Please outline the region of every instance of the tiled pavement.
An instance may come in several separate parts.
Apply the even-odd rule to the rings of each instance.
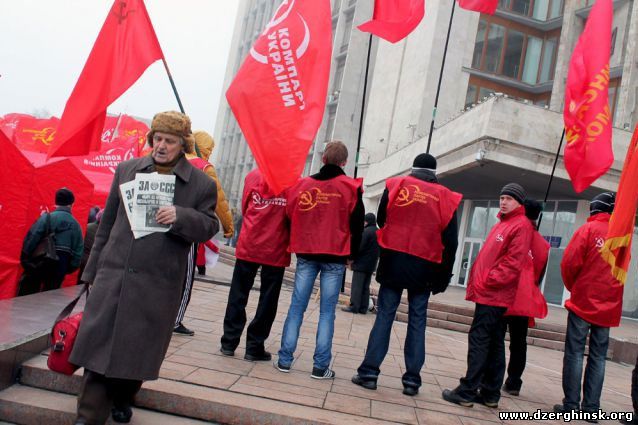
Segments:
[[[389,353],[382,367],[378,390],[372,391],[357,387],[349,381],[363,357],[374,315],[353,315],[337,310],[333,348],[333,365],[337,378],[333,381],[318,381],[310,378],[315,332],[319,311],[318,304],[311,300],[301,332],[295,363],[290,374],[280,373],[268,362],[256,363],[243,360],[244,338],[233,359],[223,356],[219,351],[223,319],[229,287],[197,281],[184,324],[196,331],[195,337],[174,336],[161,372],[161,378],[189,383],[220,390],[221,403],[226,396],[230,400],[239,393],[261,397],[264,403],[271,403],[281,410],[293,412],[311,408],[321,409],[321,414],[339,416],[339,422],[367,423],[381,421],[411,424],[478,424],[499,422],[498,411],[479,405],[466,409],[441,400],[442,389],[455,387],[466,368],[467,334],[439,329],[427,330],[426,363],[422,373],[423,385],[417,397],[402,395],[401,376],[404,370],[402,348],[407,325],[395,322]],[[523,389],[519,397],[503,396],[498,410],[535,412],[538,408],[547,411],[562,398],[561,380],[562,352],[529,346]],[[606,411],[631,411],[630,387],[631,367],[608,362],[601,407]],[[279,309],[267,347],[273,354],[277,352],[291,294],[289,287],[283,287],[281,295]],[[220,264],[211,273],[216,279],[229,281],[231,267]],[[252,291],[248,307],[248,321],[252,317],[259,293]]]

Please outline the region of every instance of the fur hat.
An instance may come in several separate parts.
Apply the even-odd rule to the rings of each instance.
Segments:
[[[429,154],[423,153],[416,156],[413,162],[413,168],[420,168],[425,169],[436,170],[437,166],[437,162],[434,156]]]
[[[150,130],[147,136],[147,143],[151,148],[153,145],[153,139],[154,133],[158,131],[161,132],[175,135],[181,137],[184,141],[184,149],[185,153],[193,153],[195,140],[191,130],[191,120],[187,115],[174,111],[167,111],[155,115],[152,121]]]
[[[500,195],[506,195],[510,196],[515,199],[518,203],[522,205],[526,198],[526,193],[524,188],[520,185],[516,183],[508,183],[501,189]]]
[[[55,194],[55,204],[59,206],[68,206],[73,204],[75,200],[73,192],[64,187],[57,190]]]
[[[196,145],[203,159],[208,160],[215,146],[214,138],[204,131],[195,131],[193,134]]]

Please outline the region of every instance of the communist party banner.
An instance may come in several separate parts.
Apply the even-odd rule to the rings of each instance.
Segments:
[[[105,124],[107,107],[125,92],[131,85],[135,83],[148,67],[157,60],[163,59],[163,54],[144,4],[143,0],[116,0],[111,8],[80,76],[66,104],[59,127],[57,137],[48,150],[48,157],[85,155],[92,151],[100,151],[102,130]]]
[[[226,93],[226,97],[258,165],[270,187],[277,193],[294,184],[302,173],[308,153],[323,117],[326,101],[332,49],[330,0],[284,0],[279,7],[261,35],[257,39]]]
[[[601,251],[601,255],[611,266],[613,275],[620,283],[625,284],[631,257],[631,246],[635,223],[636,212],[638,205],[638,169],[638,127],[637,125],[628,149],[618,188],[614,210],[612,214],[606,239]]]
[[[589,187],[594,181],[607,172],[613,163],[612,138],[612,122],[608,99],[608,90],[610,75],[609,65],[611,46],[611,33],[613,13],[612,0],[597,0],[590,12],[585,28],[577,43],[571,58],[566,85],[564,115],[566,145],[564,155],[565,166],[572,182],[575,191],[579,193]]]
[[[373,34],[390,42],[395,43],[405,38],[417,27],[424,17],[425,11],[425,0],[375,0],[373,19],[357,27],[359,30]]]
[[[494,14],[497,8],[498,4],[498,0],[458,0],[459,5],[461,8],[478,12],[490,14]]]

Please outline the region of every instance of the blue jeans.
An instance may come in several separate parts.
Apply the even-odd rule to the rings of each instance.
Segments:
[[[593,325],[569,311],[563,365],[562,384],[564,393],[563,406],[569,410],[580,410],[581,382],[585,344],[589,332],[591,332],[589,342],[589,354],[584,377],[582,410],[590,412],[599,410],[600,404],[600,398],[603,385],[605,370],[605,361],[609,339],[609,328]]]
[[[365,358],[358,369],[358,375],[365,379],[376,380],[380,372],[380,367],[388,351],[391,332],[397,309],[400,303],[403,290],[381,285],[377,305],[377,316],[369,337]],[[421,381],[420,373],[425,360],[425,333],[427,314],[427,308],[430,292],[417,292],[408,290],[409,313],[407,334],[404,346],[404,355],[406,367],[406,371],[403,375],[402,380],[404,387],[421,387]]]
[[[334,331],[335,310],[339,295],[343,275],[345,271],[345,264],[324,263],[298,258],[297,263],[294,288],[288,312],[283,329],[281,348],[278,353],[278,360],[281,365],[288,366],[292,364],[298,340],[299,333],[317,275],[320,274],[320,312],[316,337],[316,345],[313,359],[315,368],[324,369],[330,365],[332,340]]]

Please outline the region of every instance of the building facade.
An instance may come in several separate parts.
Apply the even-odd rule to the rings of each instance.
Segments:
[[[470,268],[492,225],[496,222],[499,189],[510,181],[520,182],[532,197],[543,200],[563,130],[562,112],[566,79],[571,54],[591,9],[594,0],[500,0],[496,15],[484,15],[455,7],[455,0],[426,3],[426,16],[418,28],[405,39],[395,44],[374,38],[362,141],[356,166],[358,175],[364,177],[364,199],[367,211],[375,211],[388,177],[409,173],[413,158],[426,150],[447,30],[454,7],[451,33],[430,149],[437,159],[440,182],[465,195],[459,213],[459,247],[452,285],[465,286]],[[565,248],[574,232],[588,217],[588,200],[601,191],[616,190],[624,158],[638,115],[638,5],[632,0],[615,0],[609,96],[614,125],[613,138],[615,161],[610,171],[585,192],[578,194],[573,191],[561,157],[558,162],[540,230],[552,245],[549,263],[542,289],[549,303],[560,304],[570,295],[564,288],[560,274],[560,263]],[[335,39],[330,92],[323,125],[310,154],[306,172],[317,170],[323,142],[339,138],[356,150],[364,67],[369,38],[352,27],[370,18],[370,2],[338,1],[339,8],[333,4]],[[627,317],[638,317],[638,268],[634,260],[625,289],[623,312]],[[223,158],[225,151],[247,149],[244,144],[226,142],[222,130],[220,165],[225,173],[242,163],[231,154]],[[350,34],[341,78],[340,52]],[[226,175],[229,183],[240,192],[241,182]],[[348,8],[352,7],[353,25],[347,24]],[[218,128],[233,127],[218,117]]]

